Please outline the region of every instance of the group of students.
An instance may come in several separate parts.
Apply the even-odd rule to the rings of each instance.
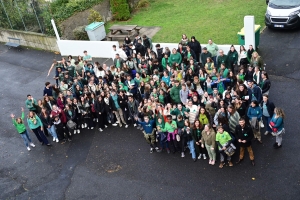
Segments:
[[[239,159],[237,163],[243,161],[245,148],[249,153],[251,164],[255,166],[254,155],[251,145],[253,139],[262,144],[261,128],[266,127],[265,135],[271,134],[276,137],[276,143],[272,146],[277,149],[282,147],[282,136],[284,132],[284,114],[283,110],[270,101],[268,96],[271,84],[261,58],[251,45],[247,51],[242,45],[238,53],[233,45],[226,56],[211,39],[203,49],[194,36],[189,40],[184,34],[177,48],[171,51],[167,48],[163,49],[158,43],[153,51],[151,40],[146,36],[136,37],[132,43],[130,38],[125,38],[124,44],[118,49],[113,45],[114,63],[111,67],[97,62],[93,62],[93,58],[84,50],[84,56],[78,56],[76,62],[71,55],[59,61],[54,61],[48,73],[54,68],[56,85],[46,81],[43,93],[43,99],[37,100],[28,94],[25,104],[29,112],[27,119],[28,127],[34,133],[41,144],[51,145],[45,135],[52,135],[53,141],[64,143],[71,140],[75,134],[79,134],[82,129],[93,129],[97,127],[100,133],[110,126],[118,126],[127,128],[131,125],[142,131],[147,142],[150,146],[150,153],[164,151],[171,153],[179,152],[183,158],[188,148],[193,160],[208,159],[211,166],[216,163],[217,151],[220,155],[220,169],[225,165],[226,159],[229,166],[233,166],[231,156],[239,149]],[[11,115],[14,125],[22,137],[28,150],[34,146],[24,124],[24,109],[22,109],[22,117],[16,119]]]

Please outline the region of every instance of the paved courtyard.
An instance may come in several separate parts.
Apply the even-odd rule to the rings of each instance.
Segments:
[[[272,86],[270,98],[275,104],[284,108],[287,116],[285,121],[286,133],[283,138],[283,148],[275,150],[271,147],[275,140],[272,136],[262,136],[263,144],[253,143],[256,164],[253,168],[246,153],[245,161],[241,164],[219,169],[217,165],[209,166],[206,160],[198,160],[195,164],[188,155],[181,159],[179,154],[154,153],[149,155],[149,149],[140,131],[131,127],[127,128],[110,127],[101,133],[96,130],[85,130],[74,136],[72,142],[63,145],[55,143],[52,147],[40,146],[32,132],[31,136],[37,145],[32,151],[28,152],[12,124],[9,116],[12,112],[20,116],[20,106],[24,106],[27,94],[31,94],[34,98],[41,99],[45,80],[54,82],[52,78],[46,76],[53,59],[60,59],[59,55],[47,52],[26,49],[22,51],[8,50],[4,45],[0,45],[0,73],[2,81],[0,92],[1,113],[0,118],[0,199],[115,199],[261,199],[298,199],[300,194],[300,158],[298,153],[300,136],[299,88],[300,80],[300,31],[275,31],[267,29],[261,36],[260,52],[267,64],[267,70],[271,75]],[[100,62],[111,64],[111,60],[99,58]],[[235,154],[234,161],[238,160]]]

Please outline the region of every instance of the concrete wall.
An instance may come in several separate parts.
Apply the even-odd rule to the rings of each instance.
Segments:
[[[37,48],[49,51],[59,51],[59,49],[56,42],[56,38],[54,37],[49,37],[43,34],[35,33],[31,32],[19,31],[15,30],[1,29],[0,27],[0,41],[3,42],[8,42],[8,37],[11,37],[21,39],[21,45],[24,46],[30,47]]]
[[[93,57],[107,58],[111,58],[112,56],[112,46],[116,44],[117,48],[119,47],[119,43],[116,41],[88,41],[68,40],[59,40],[57,42],[61,55],[65,56],[70,55],[74,56],[83,55],[83,51],[87,49],[88,54],[92,56]]]

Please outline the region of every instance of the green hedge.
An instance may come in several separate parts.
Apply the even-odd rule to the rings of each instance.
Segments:
[[[128,20],[130,17],[130,10],[129,5],[127,1],[128,0],[110,0],[110,5],[114,21],[115,20]]]

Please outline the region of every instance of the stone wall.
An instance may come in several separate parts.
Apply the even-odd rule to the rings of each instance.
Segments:
[[[8,42],[8,37],[17,38],[21,40],[21,45],[24,46],[41,49],[49,51],[59,51],[55,37],[50,37],[43,34],[38,33],[21,31],[4,29],[0,28],[0,42]]]

